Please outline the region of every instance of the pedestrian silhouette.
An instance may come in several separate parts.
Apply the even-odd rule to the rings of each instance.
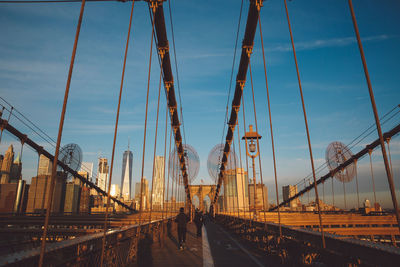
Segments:
[[[194,221],[196,225],[197,231],[197,237],[201,237],[201,232],[203,221],[203,217],[201,211],[198,210],[200,209],[196,209],[195,214]]]
[[[175,220],[175,223],[176,221],[178,228],[177,226],[178,235],[179,249],[181,250],[184,248],[186,240],[187,222],[188,224],[189,218],[184,212],[184,208],[182,207],[181,206],[180,211]]]

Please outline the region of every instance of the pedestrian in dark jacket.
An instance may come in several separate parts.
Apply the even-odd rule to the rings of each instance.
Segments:
[[[189,218],[184,212],[184,208],[182,207],[181,206],[180,211],[175,220],[175,221],[177,224],[178,231],[178,235],[179,249],[183,249],[185,245],[186,239],[187,224],[190,219]]]
[[[194,219],[195,225],[196,223],[197,233],[197,237],[201,237],[201,233],[203,221],[203,217],[201,212],[197,209],[196,210]]]

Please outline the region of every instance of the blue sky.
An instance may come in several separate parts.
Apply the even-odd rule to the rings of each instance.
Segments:
[[[288,2],[304,94],[316,167],[324,163],[325,150],[329,143],[337,140],[347,144],[373,123],[373,115],[349,10],[347,0],[315,1],[297,1]],[[55,139],[56,135],[80,4],[0,4],[0,95],[8,101]],[[171,2],[186,138],[186,142],[196,149],[200,158],[200,172],[195,184],[202,179],[207,183],[211,183],[206,167],[209,150],[221,141],[241,1],[176,1]],[[96,163],[99,155],[111,158],[112,141],[123,56],[129,19],[130,3],[87,3],[81,30],[68,104],[62,143],[78,143],[82,149],[84,160]],[[298,86],[283,1],[271,0],[265,2],[261,12],[276,149],[279,186],[296,183],[311,172]],[[365,1],[355,0],[354,5],[379,113],[383,115],[400,102],[400,69],[400,30],[398,17],[399,1]],[[151,31],[151,24],[145,2],[137,2],[135,6],[131,39],[128,56],[114,169],[113,183],[120,184],[122,156],[130,137],[134,158],[133,181],[139,181],[141,166],[144,116]],[[272,162],[266,104],[265,83],[259,34],[257,29],[252,64],[259,130],[263,138],[261,142],[263,178],[269,188],[269,200],[274,200]],[[145,163],[145,176],[151,177],[159,70],[158,62],[153,61],[151,76],[149,119]],[[374,171],[381,202],[390,207],[387,182],[383,172],[382,159],[377,150],[374,154]],[[369,159],[365,157],[360,163],[359,177],[365,197],[371,198]],[[394,138],[391,143],[394,176],[397,190],[400,185],[400,139]],[[35,172],[37,157],[25,148],[23,178],[29,181]],[[251,97],[249,74],[244,93],[247,124],[254,124]],[[238,46],[241,45],[249,2],[244,1]],[[164,133],[165,97],[162,93],[159,133]],[[172,51],[172,40],[167,1],[164,8],[170,46]],[[6,133],[0,146],[2,154],[13,139]],[[365,144],[377,137],[375,132],[352,150],[357,153]],[[398,115],[382,127],[387,130],[400,122]],[[158,139],[157,155],[163,155],[163,136]],[[341,184],[336,183],[336,194],[340,195]],[[354,183],[350,183],[348,193],[354,193]],[[29,134],[29,130],[20,125],[20,129]],[[238,61],[233,71],[236,76]]]

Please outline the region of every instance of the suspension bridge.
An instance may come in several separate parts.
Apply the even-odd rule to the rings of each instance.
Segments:
[[[1,93],[0,144],[8,147],[7,138],[20,146],[19,161],[15,160],[12,145],[2,158],[1,168],[0,261],[0,266],[171,266],[276,266],[280,265],[305,266],[316,264],[323,266],[397,266],[400,259],[400,217],[395,185],[396,162],[390,150],[400,131],[400,105],[396,105],[381,117],[378,110],[352,0],[348,0],[348,9],[361,61],[359,66],[364,73],[369,102],[374,123],[348,144],[334,143],[334,157],[326,152],[326,164],[316,166],[306,104],[307,98],[303,91],[300,64],[293,35],[296,30],[291,24],[290,3],[281,0],[290,38],[290,48],[297,78],[296,83],[300,96],[301,116],[307,141],[308,163],[311,173],[296,184],[285,188],[283,196],[279,194],[279,148],[273,126],[273,113],[267,74],[268,67],[264,45],[262,12],[270,3],[262,0],[241,1],[239,20],[225,115],[215,180],[213,184],[194,184],[193,179],[193,163],[187,143],[183,105],[179,80],[174,31],[170,0],[121,1],[120,5],[130,6],[130,16],[122,60],[122,72],[115,106],[110,165],[106,169],[105,184],[89,179],[87,167],[75,168],[73,163],[82,160],[63,152],[62,140],[67,113],[67,104],[74,100],[69,98],[79,40],[87,2],[113,2],[109,0],[22,0],[18,1],[0,1],[0,5],[75,3],[80,6],[74,38],[56,139],[16,107],[19,103],[10,103],[6,94]],[[138,197],[133,200],[112,192],[115,173],[117,141],[126,77],[128,51],[134,30],[133,16],[136,5],[146,6],[151,24],[150,47],[145,90],[142,101],[144,108],[143,136],[141,140]],[[37,155],[36,177],[28,187],[21,179],[21,166],[16,180],[13,174],[27,154],[27,149]],[[255,74],[258,65],[262,66],[263,85],[265,92],[266,121],[258,120]],[[182,251],[178,249],[176,217],[182,207],[190,220],[187,227],[186,248]],[[369,159],[372,201],[362,200],[365,181],[359,179],[359,162],[365,158]],[[384,207],[377,201],[376,178],[376,167],[381,169],[388,189],[384,193],[391,207]],[[68,211],[66,203],[61,210],[59,196],[67,203],[70,196],[64,191],[73,188],[71,178],[78,189],[78,208]],[[266,178],[263,171],[266,147],[261,145],[261,138],[267,139],[273,178]],[[42,156],[50,160],[44,189],[39,187]],[[202,235],[198,236],[193,221],[199,208],[203,213]],[[151,183],[145,179],[146,153],[151,155]],[[269,204],[266,187],[267,179],[272,180],[274,204]],[[153,65],[160,66],[156,86],[152,83],[151,75],[155,73]],[[268,125],[268,136],[260,136],[262,124]],[[156,100],[151,104],[151,87],[156,87]],[[239,32],[242,16],[246,22],[242,36]],[[155,128],[148,127],[154,114]],[[154,141],[149,138],[149,130],[154,130]],[[338,199],[343,197],[343,207],[339,208]],[[29,201],[34,201],[33,208],[28,212]],[[69,162],[62,160],[63,156],[72,156]],[[356,188],[350,197],[349,186]],[[336,178],[340,186],[333,186]],[[166,16],[171,21],[168,29]],[[88,207],[80,208],[85,201]],[[158,151],[162,151],[163,156],[157,156]],[[240,55],[236,61],[236,49]],[[248,4],[246,15],[243,9]],[[162,90],[166,97],[162,101]]]

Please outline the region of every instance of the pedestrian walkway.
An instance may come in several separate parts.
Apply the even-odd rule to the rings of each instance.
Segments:
[[[149,244],[149,252],[144,255],[138,255],[138,259],[134,266],[140,267],[151,266],[157,267],[174,266],[203,266],[202,243],[202,237],[196,238],[196,227],[194,223],[188,223],[187,227],[186,242],[186,246],[184,250],[179,250],[177,234],[176,230],[171,233],[172,235],[164,239],[164,244],[157,243]],[[144,251],[148,251],[145,248]]]
[[[164,239],[164,244],[158,243],[152,243],[152,241],[144,241],[141,245],[146,249],[143,249],[146,253],[139,255],[137,261],[133,266],[137,267],[152,266],[156,267],[173,266],[197,267],[201,266],[208,267],[217,267],[230,266],[228,267],[243,266],[247,267],[256,266],[267,266],[264,258],[253,251],[250,251],[240,242],[218,225],[212,222],[207,222],[202,229],[202,237],[196,237],[196,227],[194,223],[188,223],[186,239],[186,246],[184,250],[179,250],[176,230],[172,232],[172,235]]]

